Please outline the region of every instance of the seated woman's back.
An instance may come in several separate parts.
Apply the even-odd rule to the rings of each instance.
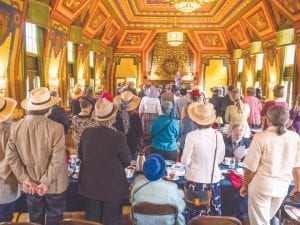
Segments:
[[[183,191],[179,189],[175,183],[168,181],[163,180],[162,178],[165,174],[165,161],[161,155],[157,154],[151,154],[147,159],[144,164],[144,172],[145,176],[140,176],[136,178],[131,187],[130,197],[130,201],[133,206],[138,203],[143,202],[147,202],[157,204],[170,204],[175,205],[178,209],[178,224],[181,225],[185,224],[185,220],[183,215],[185,207],[184,196]],[[164,225],[174,224],[174,215],[159,216],[135,215],[140,224],[147,225],[157,224]]]

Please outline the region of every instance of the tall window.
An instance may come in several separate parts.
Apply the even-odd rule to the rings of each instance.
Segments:
[[[242,72],[243,71],[244,61],[243,59],[239,59],[238,64],[238,73]]]
[[[74,46],[72,42],[68,41],[67,46],[67,61],[70,63],[74,63]]]
[[[26,42],[26,52],[31,53],[36,55],[38,54],[37,47],[37,26],[34,24],[26,22],[25,24]]]
[[[94,52],[92,51],[90,51],[89,57],[90,61],[89,59],[90,65],[91,66],[89,67],[94,68]]]
[[[285,54],[286,60],[286,65],[289,66],[294,65],[295,55],[295,45],[288,45],[286,48],[286,56]]]
[[[263,64],[263,53],[259,53],[261,54],[257,54],[256,57],[256,71],[261,70],[262,70]]]

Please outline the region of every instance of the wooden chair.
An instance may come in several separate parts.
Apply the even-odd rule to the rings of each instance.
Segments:
[[[40,225],[40,224],[32,222],[4,222],[0,223],[0,225]]]
[[[73,219],[63,219],[60,223],[60,225],[103,225],[100,223],[94,222],[85,220]]]
[[[200,216],[196,218],[194,218],[190,221],[188,225],[242,225],[241,221],[233,217],[225,216]]]
[[[145,202],[141,202],[132,206],[132,216],[133,224],[136,225],[138,224],[137,217],[136,219],[136,214],[149,215],[149,216],[153,215],[154,216],[174,215],[174,225],[176,225],[177,224],[178,210],[176,206],[171,204],[156,204]]]

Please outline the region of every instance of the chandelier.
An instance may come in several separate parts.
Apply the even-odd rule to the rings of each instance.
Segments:
[[[167,41],[169,45],[174,46],[179,46],[183,43],[184,35],[182,32],[174,30],[175,31],[171,31],[167,33]]]
[[[182,12],[183,12],[187,13],[192,12],[196,10],[202,6],[200,5],[210,2],[214,0],[173,0],[174,7],[178,10]]]

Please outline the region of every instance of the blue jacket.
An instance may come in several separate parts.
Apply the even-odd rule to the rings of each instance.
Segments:
[[[174,151],[177,150],[177,145],[176,141],[179,135],[179,124],[178,120],[173,118],[173,119],[168,115],[160,115],[159,117],[154,120],[150,126],[149,131],[150,136],[151,134],[152,140],[152,144],[151,142],[152,147],[158,150],[170,151]],[[166,124],[170,123],[168,126]]]

